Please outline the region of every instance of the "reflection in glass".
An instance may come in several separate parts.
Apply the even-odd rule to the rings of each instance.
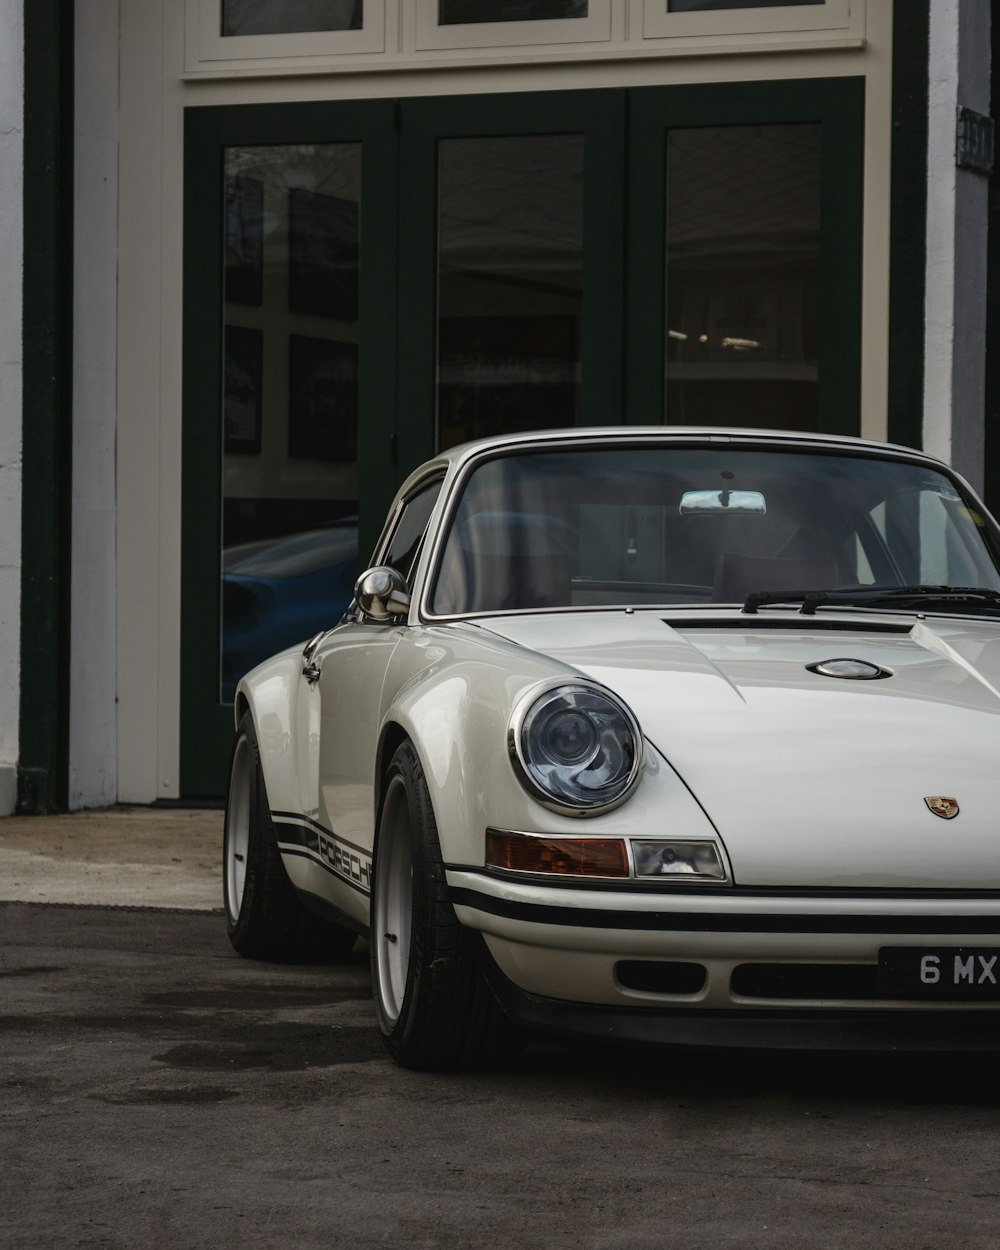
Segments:
[[[588,16],[588,0],[439,0],[438,25],[472,24],[512,21],[546,20],[569,18],[584,18]]]
[[[670,132],[668,143],[666,417],[671,424],[701,424],[816,429],[818,418],[818,286],[820,243],[820,127],[815,124],[680,129]]]
[[[575,424],[579,407],[579,334],[582,293],[582,204],[583,138],[576,134],[445,140],[440,144],[437,399],[438,444],[441,449],[472,438],[506,432]]]
[[[1000,591],[992,534],[956,482],[919,464],[834,452],[752,449],[719,443],[714,445],[619,445],[516,452],[481,461],[464,482],[429,596],[434,615],[453,615],[577,607],[602,608],[678,603],[741,603],[754,591],[833,591],[863,605],[877,588],[888,592],[912,585],[982,587],[988,595],[976,610],[999,614],[988,593]],[[754,509],[685,509],[684,499],[718,493],[720,481],[758,502]]]
[[[264,35],[291,33],[358,30],[363,28],[363,0],[222,0],[222,36]]]
[[[738,9],[782,7],[823,4],[826,0],[667,0],[667,8],[669,12],[683,12]]]
[[[360,147],[354,144],[227,148],[225,165],[224,380],[223,411],[221,699],[231,703],[238,678],[264,658],[336,623],[349,603],[357,573],[357,433]]]

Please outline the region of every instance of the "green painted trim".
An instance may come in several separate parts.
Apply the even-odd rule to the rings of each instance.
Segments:
[[[860,342],[864,80],[857,77],[754,83],[738,83],[638,89],[631,93],[629,116],[629,248],[626,319],[629,328],[625,374],[629,381],[626,399],[627,422],[634,424],[660,424],[664,410],[666,137],[671,128],[820,122],[823,128],[821,230],[821,337],[819,429],[836,433],[857,433],[860,427]]]
[[[185,109],[182,562],[181,640],[181,793],[185,798],[218,795],[224,790],[232,728],[232,708],[218,702],[218,643],[220,632],[221,525],[219,494],[222,469],[219,400],[222,390],[222,278],[224,149],[229,146],[310,143],[362,142],[363,211],[366,246],[361,272],[361,310],[369,325],[379,320],[372,310],[394,307],[395,231],[395,143],[391,102],[260,106]],[[391,324],[381,318],[378,342],[362,344],[359,390],[359,453],[364,466],[359,487],[361,544],[373,546],[392,492],[390,436],[394,395],[395,342]]]
[[[581,420],[583,424],[659,423],[663,409],[665,137],[668,127],[822,120],[824,127],[823,276],[826,353],[821,366],[821,429],[856,433],[859,416],[863,82],[859,79],[499,95],[388,101],[188,109],[185,117],[184,424],[183,460],[181,793],[188,797],[222,792],[232,712],[214,701],[219,623],[221,453],[218,403],[221,387],[222,166],[224,146],[360,140],[364,146],[362,209],[365,236],[361,297],[363,326],[378,325],[378,342],[362,342],[359,448],[362,546],[371,547],[391,496],[406,473],[433,454],[435,440],[437,144],[450,137],[568,133],[585,135],[584,212],[583,394]]]
[[[891,441],[917,448],[922,448],[924,391],[927,197],[928,81],[929,57],[929,0],[896,0],[893,18],[891,190],[890,202],[890,252],[888,436]],[[994,59],[994,84],[997,71]]]
[[[437,144],[450,138],[558,134],[583,134],[585,147],[583,198],[583,270],[586,276],[581,317],[581,356],[583,371],[580,420],[583,425],[616,424],[622,422],[624,205],[622,196],[608,190],[624,186],[623,128],[626,94],[618,89],[421,99],[401,104],[400,184],[404,198],[400,229],[399,303],[400,313],[399,413],[407,418],[398,425],[400,477],[435,453],[435,386],[437,305]]]
[[[21,684],[19,725],[18,810],[39,813],[65,809],[68,804],[69,770],[70,552],[72,481],[73,80],[73,7],[56,0],[34,0],[24,6],[24,198],[22,472]]]
[[[989,178],[988,206],[987,303],[985,406],[984,492],[986,503],[995,515],[1000,514],[1000,164]],[[994,102],[1000,101],[1000,15],[993,14],[991,31],[991,97]]]

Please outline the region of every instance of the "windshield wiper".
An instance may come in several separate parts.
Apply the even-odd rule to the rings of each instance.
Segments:
[[[947,585],[912,585],[896,587],[860,587],[856,590],[842,591],[811,590],[807,591],[753,592],[747,596],[742,611],[748,614],[756,614],[760,606],[785,602],[801,602],[800,615],[814,615],[821,604],[878,606],[882,605],[915,606],[935,602],[987,604],[1000,608],[1000,591],[976,587],[955,587]]]
[[[800,615],[814,615],[818,606],[822,603],[830,602],[832,592],[812,590],[806,591],[783,591],[775,592],[764,590],[750,593],[745,600],[742,611],[747,614],[757,614],[759,607],[767,604],[780,603],[801,602]]]
[[[919,585],[903,587],[873,587],[861,592],[866,604],[885,602],[895,604],[913,603],[918,604],[934,601],[984,603],[1000,607],[1000,591],[978,587],[939,585]]]

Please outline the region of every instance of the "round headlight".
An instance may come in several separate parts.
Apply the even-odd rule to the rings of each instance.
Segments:
[[[508,734],[509,751],[520,779],[530,793],[548,806],[583,814],[596,814],[618,803],[628,796],[638,779],[642,761],[642,738],[637,722],[627,706],[599,684],[582,681],[564,683],[527,695],[515,711]]]

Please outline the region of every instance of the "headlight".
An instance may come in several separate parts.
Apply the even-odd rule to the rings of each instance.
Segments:
[[[583,681],[562,683],[539,692],[530,692],[514,711],[508,734],[508,748],[518,776],[528,792],[548,806],[582,815],[597,814],[621,802],[633,790],[642,768],[642,737],[638,724],[627,706],[599,684]]]

